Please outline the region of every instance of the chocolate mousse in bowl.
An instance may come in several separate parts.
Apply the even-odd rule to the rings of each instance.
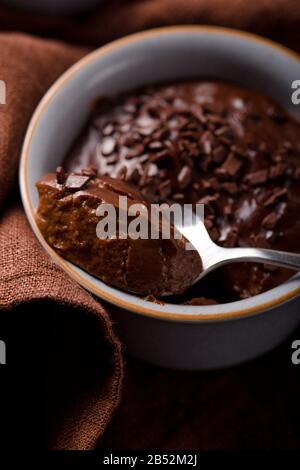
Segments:
[[[205,223],[211,237],[217,243],[226,247],[251,246],[299,252],[300,222],[299,218],[300,202],[300,161],[299,124],[268,97],[252,90],[242,88],[231,83],[210,80],[204,81],[193,80],[147,86],[130,93],[111,98],[102,98],[97,101],[83,131],[73,144],[63,164],[66,171],[81,174],[87,168],[93,167],[100,177],[108,177],[135,187],[145,200],[160,203],[203,203],[205,207]],[[188,277],[188,282],[172,292],[179,295],[168,298],[168,302],[195,304],[223,303],[253,296],[280,284],[291,276],[290,270],[268,266],[247,263],[223,267],[212,273],[191,288],[187,286],[193,276]],[[160,276],[147,293],[159,294]]]
[[[126,262],[127,245],[123,266],[118,245],[110,253],[109,245],[96,237],[95,201],[103,200],[103,179],[112,179],[108,197],[113,197],[114,188],[121,184],[148,204],[152,202],[205,203],[205,224],[213,240],[224,246],[256,246],[299,252],[299,123],[291,116],[299,116],[299,109],[291,101],[291,83],[299,77],[299,57],[279,45],[246,33],[211,27],[183,26],[142,32],[114,42],[93,52],[72,67],[51,87],[34,113],[25,138],[20,165],[20,184],[23,203],[30,225],[44,249],[65,272],[107,306],[117,333],[129,354],[160,366],[194,370],[226,367],[252,359],[268,351],[290,335],[299,325],[299,299],[300,277],[286,270],[251,264],[233,264],[210,273],[193,286],[193,274],[190,267],[181,268],[182,245],[150,246],[135,258],[130,267],[139,268],[140,280],[144,284],[142,265],[157,269],[149,253],[154,253],[159,261],[156,275],[152,273],[150,294],[134,292],[114,283],[121,279],[122,284],[133,271]],[[191,278],[170,296],[161,297],[159,284],[168,277],[166,267],[176,260],[179,270],[172,271],[183,280],[188,272]],[[85,249],[85,229],[91,230],[90,250],[99,245],[98,257],[112,269],[104,271],[100,263],[90,266],[90,252]],[[58,219],[68,220],[69,215],[74,223],[74,233],[69,232],[70,244],[66,243],[67,223],[60,224]],[[283,108],[279,107],[265,95],[273,97]],[[47,213],[47,205],[53,206],[53,214]],[[75,209],[81,197],[85,204]],[[57,218],[57,225],[50,222],[52,216]],[[42,203],[35,185],[37,181]],[[136,244],[134,253],[141,253]]]

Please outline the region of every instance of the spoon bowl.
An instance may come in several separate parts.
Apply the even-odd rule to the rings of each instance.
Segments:
[[[210,272],[221,266],[233,263],[242,262],[252,262],[261,263],[298,270],[300,270],[300,254],[293,253],[276,250],[248,247],[226,248],[220,246],[212,241],[201,217],[200,217],[185,205],[184,212],[184,218],[176,218],[174,223],[176,230],[188,240],[187,249],[193,249],[197,251],[202,261],[202,271],[194,282],[196,283]]]

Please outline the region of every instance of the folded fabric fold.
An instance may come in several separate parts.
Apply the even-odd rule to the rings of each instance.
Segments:
[[[84,51],[68,47],[63,44],[34,39],[24,35],[10,35],[0,34],[0,74],[6,85],[7,91],[6,104],[0,107],[0,277],[0,331],[5,334],[11,355],[14,389],[10,391],[14,397],[18,385],[28,391],[24,394],[20,393],[15,404],[19,416],[18,423],[32,422],[28,428],[33,435],[23,434],[14,428],[11,438],[20,441],[14,443],[15,448],[26,448],[37,445],[36,434],[44,433],[39,440],[41,447],[49,447],[57,449],[92,449],[104,431],[119,400],[122,377],[122,361],[119,341],[114,335],[108,314],[96,300],[74,282],[54,264],[39,245],[29,227],[21,207],[13,203],[17,198],[15,187],[20,151],[27,124],[36,105],[51,83],[70,65],[83,55]],[[34,387],[44,380],[47,384],[43,401],[38,405],[30,402],[33,407],[29,412],[27,400],[35,396]],[[35,351],[28,366],[28,380],[24,375],[24,369],[19,367],[20,360],[26,353],[27,348]],[[41,429],[34,428],[33,424],[38,419]]]

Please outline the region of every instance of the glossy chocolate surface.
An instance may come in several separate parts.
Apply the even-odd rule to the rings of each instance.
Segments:
[[[130,94],[111,99],[99,100],[92,113],[86,126],[67,156],[64,165],[68,171],[78,171],[91,165],[97,168],[100,175],[107,175],[134,184],[148,199],[156,201],[205,203],[205,222],[213,240],[224,246],[255,246],[300,252],[300,220],[300,125],[267,97],[253,91],[244,89],[231,84],[214,81],[190,81],[146,87]],[[251,296],[275,286],[287,279],[292,273],[288,270],[253,264],[239,264],[220,269],[173,301],[203,303],[214,301],[224,302]]]

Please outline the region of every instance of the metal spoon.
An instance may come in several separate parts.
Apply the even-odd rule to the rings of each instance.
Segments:
[[[174,225],[177,230],[192,244],[194,249],[198,252],[202,260],[203,270],[194,282],[195,283],[213,270],[221,266],[232,263],[241,262],[251,262],[264,263],[292,269],[296,270],[300,270],[300,254],[267,249],[253,248],[225,248],[218,245],[212,241],[204,224],[200,217],[185,208],[185,216],[183,220],[175,219]]]

